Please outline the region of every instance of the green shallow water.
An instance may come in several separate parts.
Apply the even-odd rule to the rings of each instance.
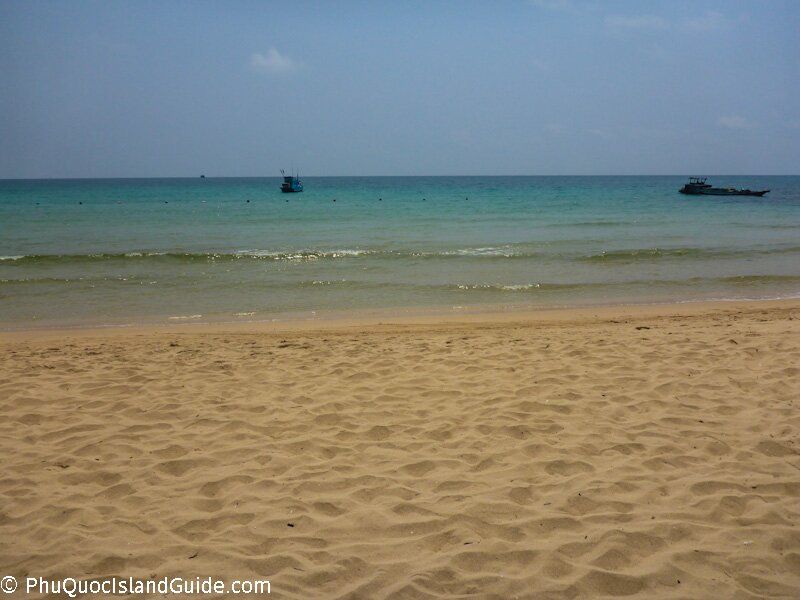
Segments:
[[[677,193],[684,177],[434,177],[306,178],[303,194],[280,194],[278,178],[0,181],[0,327],[8,329],[39,324],[168,322],[185,318],[219,320],[282,318],[289,314],[331,311],[483,305],[549,306],[800,296],[800,177],[727,177],[717,176],[714,183],[772,191],[765,198],[684,196]]]

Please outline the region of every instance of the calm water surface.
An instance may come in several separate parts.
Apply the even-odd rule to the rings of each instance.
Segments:
[[[678,194],[684,177],[428,177],[306,178],[304,194],[281,195],[278,178],[79,180],[0,181],[0,329],[53,324],[113,324],[194,320],[257,320],[328,311],[491,305],[518,307],[686,301],[708,299],[799,297],[800,293],[800,177],[717,177],[710,180],[719,185],[771,190],[767,197],[695,197]]]

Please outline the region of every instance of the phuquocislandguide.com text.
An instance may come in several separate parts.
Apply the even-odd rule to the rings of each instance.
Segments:
[[[71,598],[86,595],[133,595],[156,594],[166,595],[173,594],[235,594],[271,594],[271,585],[269,580],[233,580],[229,583],[222,580],[206,577],[185,578],[179,577],[166,577],[150,579],[122,578],[116,577],[88,580],[82,580],[70,577],[59,579],[48,579],[40,577],[26,577],[24,587],[25,593],[36,594],[64,594]],[[10,592],[9,586],[3,585],[3,591]]]

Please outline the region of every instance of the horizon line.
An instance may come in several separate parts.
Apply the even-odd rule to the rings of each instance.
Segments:
[[[425,174],[405,175],[393,174],[371,175],[302,175],[303,178],[385,178],[420,177],[433,178],[437,177],[446,178],[469,177],[565,177],[692,177],[696,176],[705,177],[798,177],[800,173],[717,173],[697,175],[690,175],[686,173],[646,174],[617,173],[613,174],[576,174],[565,173],[561,174],[458,174]],[[149,179],[281,179],[281,175],[166,175],[162,176],[99,176],[89,177],[85,176],[47,177],[0,177],[0,181],[43,181],[100,180]]]

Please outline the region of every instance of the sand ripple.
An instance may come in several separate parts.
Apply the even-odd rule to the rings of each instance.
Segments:
[[[800,598],[800,458],[798,405],[800,350],[798,310],[792,307],[572,323],[381,327],[286,333],[116,333],[58,338],[10,337],[2,342],[0,449],[4,458],[0,482],[0,572],[21,576],[213,576],[226,579],[269,578],[275,596],[285,598],[792,598]]]

